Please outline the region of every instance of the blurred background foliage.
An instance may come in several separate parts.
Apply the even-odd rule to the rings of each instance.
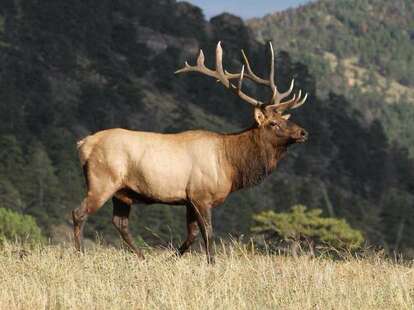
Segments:
[[[64,0],[5,0],[0,3],[0,207],[33,217],[46,236],[57,242],[70,233],[70,211],[78,206],[84,194],[84,183],[76,152],[76,141],[94,131],[112,127],[169,132],[198,128],[227,132],[245,128],[252,123],[252,109],[213,81],[198,75],[174,76],[173,72],[187,59],[194,61],[200,46],[205,51],[208,65],[212,65],[216,41],[223,40],[224,62],[229,71],[240,71],[240,48],[245,50],[257,72],[263,75],[268,67],[267,47],[260,42],[271,38],[279,51],[277,61],[277,81],[280,89],[286,89],[293,76],[297,82],[296,87],[310,93],[308,104],[293,114],[293,120],[308,129],[311,138],[307,144],[293,147],[276,172],[261,185],[232,195],[225,204],[214,211],[214,224],[219,237],[249,235],[255,213],[265,210],[286,211],[296,204],[304,204],[311,210],[317,208],[326,216],[346,219],[351,226],[362,231],[368,243],[412,255],[414,250],[414,194],[413,127],[410,115],[414,114],[412,98],[413,87],[413,5],[411,1],[382,2],[381,14],[377,14],[375,1],[317,1],[310,5],[272,16],[246,23],[235,15],[223,14],[206,21],[200,9],[187,3],[170,0]],[[153,206],[134,206],[131,227],[133,233],[152,245],[176,243],[185,236],[185,207]],[[111,224],[111,203],[88,220],[86,235],[94,239],[97,232],[110,242],[119,238]],[[268,94],[254,85],[246,83],[246,91],[262,98]]]
[[[304,205],[294,205],[290,212],[284,212],[278,213],[271,210],[267,211],[263,211],[253,216],[255,223],[252,229],[253,233],[263,236],[266,243],[267,247],[274,251],[280,248],[284,249],[290,246],[295,257],[297,254],[298,247],[307,246],[311,254],[316,254],[322,249],[323,252],[336,251],[344,251],[348,253],[360,249],[363,244],[364,240],[361,232],[350,227],[346,220],[321,216],[323,211],[319,209],[308,210]]]
[[[20,243],[29,243],[34,245],[41,242],[45,241],[44,237],[42,234],[41,230],[32,216],[19,213],[6,208],[0,208],[0,245],[6,241],[10,241]]]

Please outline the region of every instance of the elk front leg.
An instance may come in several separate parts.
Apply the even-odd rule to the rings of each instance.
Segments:
[[[144,255],[142,253],[134,244],[133,239],[128,227],[129,217],[131,206],[114,197],[113,199],[113,215],[112,222],[113,224],[120,234],[124,241],[128,246],[131,251],[136,254],[139,258],[144,259]]]
[[[197,218],[195,209],[192,205],[188,204],[186,208],[187,208],[186,216],[187,228],[187,238],[177,251],[177,255],[181,256],[187,251],[197,237],[199,231],[198,229]]]
[[[199,227],[204,240],[206,253],[207,257],[207,261],[210,265],[215,263],[213,249],[213,230],[211,216],[211,205],[194,205],[197,221]]]

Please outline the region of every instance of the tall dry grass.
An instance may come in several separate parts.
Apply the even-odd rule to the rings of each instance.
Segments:
[[[125,251],[97,246],[83,255],[76,254],[69,245],[39,247],[22,256],[17,246],[7,245],[0,251],[0,309],[229,309],[414,309],[414,268],[412,264],[396,264],[376,256],[363,259],[349,259],[340,261],[302,256],[297,258],[255,254],[236,246],[218,254],[215,267],[207,265],[203,254],[190,254],[180,259],[173,258],[170,251],[147,251],[145,261],[140,261]]]

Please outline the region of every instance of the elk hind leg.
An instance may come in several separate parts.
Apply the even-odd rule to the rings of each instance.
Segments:
[[[72,211],[73,226],[74,232],[74,237],[75,247],[77,251],[83,251],[83,230],[85,223],[86,220],[88,216],[87,211],[88,198],[85,198],[82,202],[80,207]]]
[[[104,189],[106,190],[96,191],[89,191],[87,196],[82,202],[80,207],[72,211],[72,216],[74,228],[74,234],[75,248],[79,251],[83,251],[83,245],[82,247],[83,239],[83,229],[86,221],[89,215],[95,213],[98,209],[102,207],[107,200],[113,195],[116,190],[109,188]]]
[[[81,251],[83,238],[83,231],[84,225],[88,215],[87,212],[88,197],[86,197],[82,202],[80,207],[73,210],[72,213],[73,225],[74,231],[74,235],[75,247],[77,251]],[[83,165],[82,170],[83,168],[83,173],[88,191],[89,191],[89,185],[88,170],[87,166],[88,166],[87,162]]]
[[[129,221],[129,216],[131,208],[131,205],[123,202],[114,196],[112,199],[113,203],[113,215],[112,222],[113,224],[120,234],[122,238],[132,252],[136,254],[139,258],[143,259],[144,257],[142,253],[135,245],[131,234],[128,227]]]

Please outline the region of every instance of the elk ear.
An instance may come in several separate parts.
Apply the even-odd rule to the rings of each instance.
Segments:
[[[291,114],[285,114],[287,115],[282,115],[282,118],[286,120],[288,120],[290,118]]]
[[[255,119],[258,124],[259,125],[260,125],[264,122],[266,118],[263,112],[260,108],[255,108],[254,113]]]

